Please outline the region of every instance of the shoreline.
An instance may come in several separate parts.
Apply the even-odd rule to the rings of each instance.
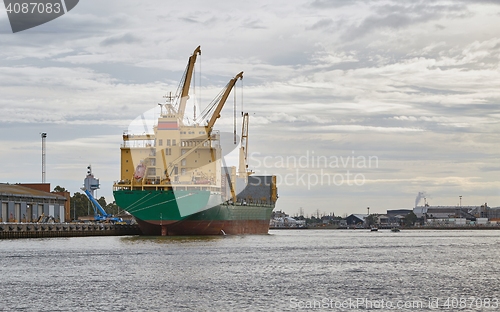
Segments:
[[[461,226],[452,226],[454,227],[447,226],[439,227],[433,226],[431,227],[398,227],[398,229],[403,230],[500,230],[500,226],[475,226],[471,227],[465,226],[459,227]],[[357,228],[335,227],[304,227],[300,228],[286,227],[270,227],[269,230],[359,230],[361,231],[366,230],[370,231],[370,228]],[[378,230],[390,230],[393,228],[386,227],[388,228],[378,228]]]

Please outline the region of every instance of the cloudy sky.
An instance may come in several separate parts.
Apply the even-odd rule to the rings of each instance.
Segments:
[[[425,192],[428,203],[436,205],[456,205],[462,195],[462,205],[500,206],[500,105],[500,6],[497,1],[372,1],[320,0],[286,1],[175,1],[82,0],[70,13],[43,25],[13,35],[5,10],[0,13],[0,139],[1,182],[41,182],[41,132],[47,132],[47,182],[68,188],[72,193],[79,191],[89,162],[101,183],[100,194],[112,201],[112,183],[119,178],[119,159],[121,134],[137,116],[158,106],[168,92],[175,92],[189,56],[199,44],[202,50],[196,66],[196,86],[193,97],[203,109],[239,71],[244,71],[244,80],[236,87],[238,111],[243,97],[243,109],[250,113],[250,167],[257,173],[276,173],[281,181],[277,208],[294,215],[302,208],[308,214],[319,212],[342,214],[373,212],[414,207],[417,192]],[[220,130],[232,131],[232,98],[217,125]]]

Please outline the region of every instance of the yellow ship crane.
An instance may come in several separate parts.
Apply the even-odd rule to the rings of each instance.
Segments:
[[[230,80],[224,92],[220,98],[219,102],[214,111],[206,127],[206,132],[210,140],[211,136],[211,133],[214,125],[217,119],[220,118],[220,114],[225,103],[232,89],[236,83],[238,79],[243,79],[243,72],[241,72]],[[229,173],[226,173],[227,178],[230,189],[231,195],[233,202],[237,201],[235,190],[235,181],[232,181]],[[215,160],[215,156],[212,151],[212,160]]]
[[[212,131],[214,125],[216,121],[220,116],[221,111],[229,95],[232,90],[238,79],[242,79],[243,77],[243,72],[240,72],[240,73],[230,80],[223,94],[220,98],[220,100],[206,127],[206,131],[208,135],[210,135]]]
[[[171,176],[175,167],[175,166],[198,148],[204,145],[206,141],[210,141],[212,137],[211,134],[213,127],[216,121],[220,116],[221,111],[229,95],[232,90],[238,79],[243,79],[243,72],[241,72],[230,80],[219,99],[218,103],[208,123],[205,127],[207,136],[206,139],[200,142],[180,156],[175,159],[167,165],[166,157],[164,149],[161,150],[162,155],[162,159],[167,177]],[[212,161],[215,161],[215,156],[212,151]],[[216,100],[213,102],[217,102]]]
[[[185,76],[182,89],[180,103],[177,112],[177,116],[181,124],[182,123],[187,102],[189,98],[189,90],[193,73],[194,67],[197,57],[197,55],[201,55],[201,46],[198,46],[194,51],[191,57],[189,58]]]

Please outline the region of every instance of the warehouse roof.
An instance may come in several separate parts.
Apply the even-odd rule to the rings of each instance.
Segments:
[[[0,196],[10,196],[34,198],[46,198],[60,200],[67,200],[64,196],[57,195],[52,193],[45,192],[33,189],[23,186],[12,184],[0,183]]]

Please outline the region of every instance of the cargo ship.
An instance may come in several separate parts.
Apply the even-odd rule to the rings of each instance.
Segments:
[[[113,184],[113,192],[116,203],[120,208],[130,213],[137,221],[144,235],[164,236],[169,235],[201,235],[264,234],[268,233],[271,215],[278,197],[276,182],[276,176],[257,176],[248,170],[247,160],[249,114],[242,112],[242,124],[239,145],[239,159],[238,168],[225,166],[224,153],[228,154],[230,147],[226,147],[227,139],[224,134],[213,129],[226,101],[237,81],[243,77],[243,71],[236,75],[196,119],[196,107],[192,121],[186,121],[185,114],[194,67],[197,57],[202,52],[198,46],[190,57],[177,93],[168,97],[166,103],[160,104],[160,112],[155,120],[150,132],[132,133],[128,130],[124,132],[121,148],[121,179]],[[236,126],[234,132],[234,143],[236,143]]]

